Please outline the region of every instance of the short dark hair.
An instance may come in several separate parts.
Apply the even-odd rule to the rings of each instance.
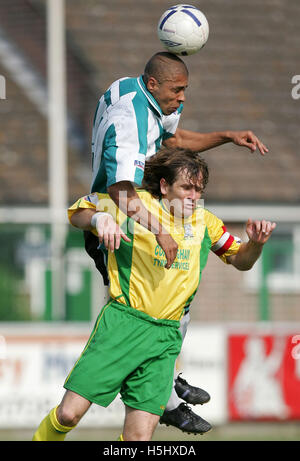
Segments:
[[[188,75],[188,70],[186,65],[182,59],[176,55],[172,53],[166,52],[159,52],[154,54],[147,63],[144,70],[144,75],[143,75],[145,83],[147,83],[150,77],[155,77],[158,81],[162,80],[165,75],[170,73],[170,71],[174,66],[182,68],[182,72]]]
[[[202,178],[203,191],[208,183],[209,175],[208,165],[198,152],[194,152],[188,149],[180,148],[170,148],[164,147],[149,159],[146,161],[145,166],[143,182],[142,186],[154,196],[157,198],[161,198],[160,181],[163,177],[170,186],[177,180],[179,173],[185,171],[191,181],[195,183],[198,181],[199,173],[202,172]]]

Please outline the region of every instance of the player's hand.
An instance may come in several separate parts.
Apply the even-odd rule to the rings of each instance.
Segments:
[[[112,216],[107,214],[97,216],[96,226],[97,234],[98,232],[99,242],[104,244],[106,249],[112,251],[119,249],[122,238],[125,242],[130,242],[130,240],[120,227],[114,220]]]
[[[275,222],[271,223],[270,221],[261,220],[253,221],[249,218],[246,225],[246,231],[248,236],[251,241],[257,244],[263,245],[267,242],[276,226]]]
[[[171,267],[177,255],[178,247],[177,243],[175,241],[171,236],[170,234],[166,233],[161,233],[156,235],[156,239],[161,248],[164,250],[167,262],[165,266],[167,270]]]
[[[252,131],[232,131],[234,132],[230,132],[230,137],[233,143],[240,146],[244,146],[250,149],[252,151],[250,152],[255,152],[257,148],[258,148],[261,154],[264,155],[268,152],[268,148],[262,143]]]

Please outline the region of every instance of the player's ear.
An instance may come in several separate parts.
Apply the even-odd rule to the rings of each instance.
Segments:
[[[168,185],[167,181],[163,178],[161,178],[160,183],[160,190],[162,195],[166,195],[168,190]]]
[[[158,87],[158,81],[155,79],[156,78],[151,76],[150,78],[149,76],[146,86],[149,92],[155,91]]]

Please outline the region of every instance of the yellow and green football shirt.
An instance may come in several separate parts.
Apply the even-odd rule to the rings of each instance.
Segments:
[[[110,283],[110,296],[118,302],[143,312],[154,318],[176,320],[180,320],[196,294],[201,278],[202,272],[207,262],[209,251],[213,251],[226,263],[226,257],[238,253],[240,242],[229,233],[221,220],[203,207],[197,207],[193,215],[182,220],[174,218],[163,205],[148,192],[143,190],[137,190],[138,195],[146,207],[162,224],[178,244],[177,256],[170,269],[165,268],[166,259],[163,251],[157,242],[155,235],[120,211],[107,194],[93,193],[80,199],[68,209],[69,219],[78,208],[89,208],[110,213],[126,234],[130,238],[130,242],[121,241],[120,249],[108,253],[107,266]]]

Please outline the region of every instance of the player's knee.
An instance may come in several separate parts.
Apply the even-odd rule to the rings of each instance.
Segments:
[[[81,415],[77,413],[74,409],[63,406],[65,405],[61,405],[57,408],[57,412],[56,414],[58,422],[62,425],[65,426],[71,427],[77,425],[81,418]]]

